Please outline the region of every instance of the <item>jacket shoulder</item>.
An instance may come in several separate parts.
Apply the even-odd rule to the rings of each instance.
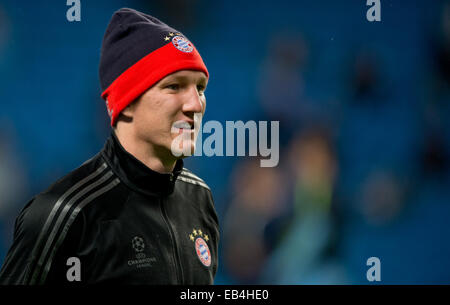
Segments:
[[[32,200],[23,208],[17,219],[18,224],[33,230],[42,228],[46,219],[54,217],[58,209],[65,205],[76,201],[81,197],[79,193],[83,193],[105,180],[105,174],[107,171],[107,164],[97,157],[97,156],[85,162],[80,166],[65,175],[52,184],[46,189],[40,193],[34,196]]]

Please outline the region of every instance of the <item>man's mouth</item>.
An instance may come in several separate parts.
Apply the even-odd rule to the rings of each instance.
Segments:
[[[194,129],[194,125],[193,121],[192,123],[184,121],[177,121],[172,125],[172,129],[176,128],[174,129],[177,131],[186,131],[190,130],[193,131]]]

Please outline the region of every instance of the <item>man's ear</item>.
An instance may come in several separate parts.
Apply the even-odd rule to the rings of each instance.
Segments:
[[[129,104],[126,108],[121,111],[121,114],[125,116],[126,117],[132,118],[134,115],[135,106],[134,108],[135,103],[133,102]]]
[[[116,127],[118,122],[132,122],[134,116],[135,108],[135,100],[134,102],[130,103],[126,108],[121,111],[118,117],[116,123]]]

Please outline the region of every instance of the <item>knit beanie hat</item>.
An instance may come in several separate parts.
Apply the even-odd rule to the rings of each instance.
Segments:
[[[208,78],[209,76],[207,69],[200,55],[194,46],[183,34],[167,25],[156,18],[129,8],[122,8],[114,13],[106,30],[103,40],[100,60],[99,75],[102,92],[102,98],[105,99],[112,126],[114,125],[121,111],[161,79],[170,74],[180,70],[195,70],[204,72]]]

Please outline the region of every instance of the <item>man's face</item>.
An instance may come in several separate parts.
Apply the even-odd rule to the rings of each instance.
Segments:
[[[135,130],[139,140],[147,142],[154,151],[156,153],[164,157],[167,153],[171,154],[172,142],[177,138],[185,138],[184,147],[188,146],[191,154],[194,152],[196,139],[201,122],[196,122],[196,130],[194,130],[194,115],[201,118],[205,112],[206,100],[204,93],[208,81],[205,74],[199,71],[183,70],[169,75],[161,80],[148,90],[134,103],[132,111],[132,118]]]

